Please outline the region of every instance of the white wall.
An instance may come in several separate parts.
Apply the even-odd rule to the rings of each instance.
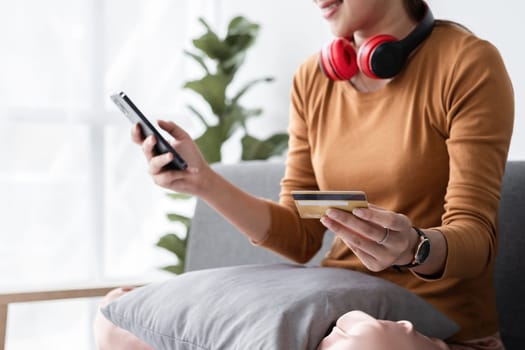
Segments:
[[[246,98],[245,102],[251,105],[264,107],[266,114],[258,124],[256,130],[261,128],[267,132],[286,128],[289,91],[292,74],[297,66],[309,55],[318,51],[332,37],[314,2],[305,0],[267,0],[263,1],[221,0],[217,8],[219,12],[217,18],[221,27],[225,26],[224,22],[236,14],[242,14],[262,25],[262,30],[256,45],[251,52],[246,65],[240,75],[239,80],[269,74],[278,78],[270,87],[257,87]],[[521,1],[512,0],[498,3],[487,0],[428,0],[436,18],[443,18],[455,20],[467,26],[479,36],[492,42],[500,51],[506,64],[515,89],[516,111],[515,129],[509,156],[512,159],[525,159],[525,120],[523,116],[525,109],[525,67],[522,63],[525,59],[525,52],[519,44],[520,39],[518,26],[521,22],[525,6]]]

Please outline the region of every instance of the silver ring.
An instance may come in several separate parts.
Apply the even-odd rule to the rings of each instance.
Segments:
[[[389,236],[390,232],[389,228],[385,228],[385,234],[383,238],[379,241],[378,240],[377,244],[382,245],[386,242]]]

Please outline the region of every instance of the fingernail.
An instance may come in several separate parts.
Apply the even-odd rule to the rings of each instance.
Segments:
[[[328,209],[325,211],[325,215],[331,218],[335,218],[337,215],[336,211],[332,209]]]

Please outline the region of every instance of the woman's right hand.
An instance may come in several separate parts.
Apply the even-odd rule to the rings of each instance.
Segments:
[[[170,121],[159,120],[158,125],[174,138],[169,141],[171,145],[181,156],[188,163],[188,168],[184,170],[168,170],[162,168],[173,159],[172,153],[167,153],[160,155],[155,155],[153,150],[157,141],[153,135],[144,139],[139,126],[137,123],[132,130],[132,140],[137,144],[141,146],[149,165],[149,171],[155,183],[161,187],[175,191],[199,196],[206,191],[206,184],[209,184],[208,177],[213,175],[213,172],[205,160],[197,146],[190,136],[181,128],[176,124]]]
[[[186,162],[189,168],[183,170],[167,170],[162,168],[173,159],[171,153],[155,156],[153,150],[155,143],[154,137],[143,138],[139,125],[135,126],[132,131],[132,140],[141,146],[149,164],[149,170],[155,183],[162,187],[178,192],[194,195],[205,201],[213,208],[231,222],[239,231],[245,233],[253,242],[261,242],[266,236],[271,224],[271,213],[267,201],[247,193],[228,181],[213,170],[205,160],[196,144],[187,133],[173,122],[163,121],[158,121],[158,125],[173,137],[170,143]]]

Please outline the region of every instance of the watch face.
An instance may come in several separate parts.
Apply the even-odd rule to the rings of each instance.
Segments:
[[[417,252],[415,257],[415,261],[418,265],[422,263],[427,259],[430,252],[430,240],[427,238],[421,241],[418,247]]]

